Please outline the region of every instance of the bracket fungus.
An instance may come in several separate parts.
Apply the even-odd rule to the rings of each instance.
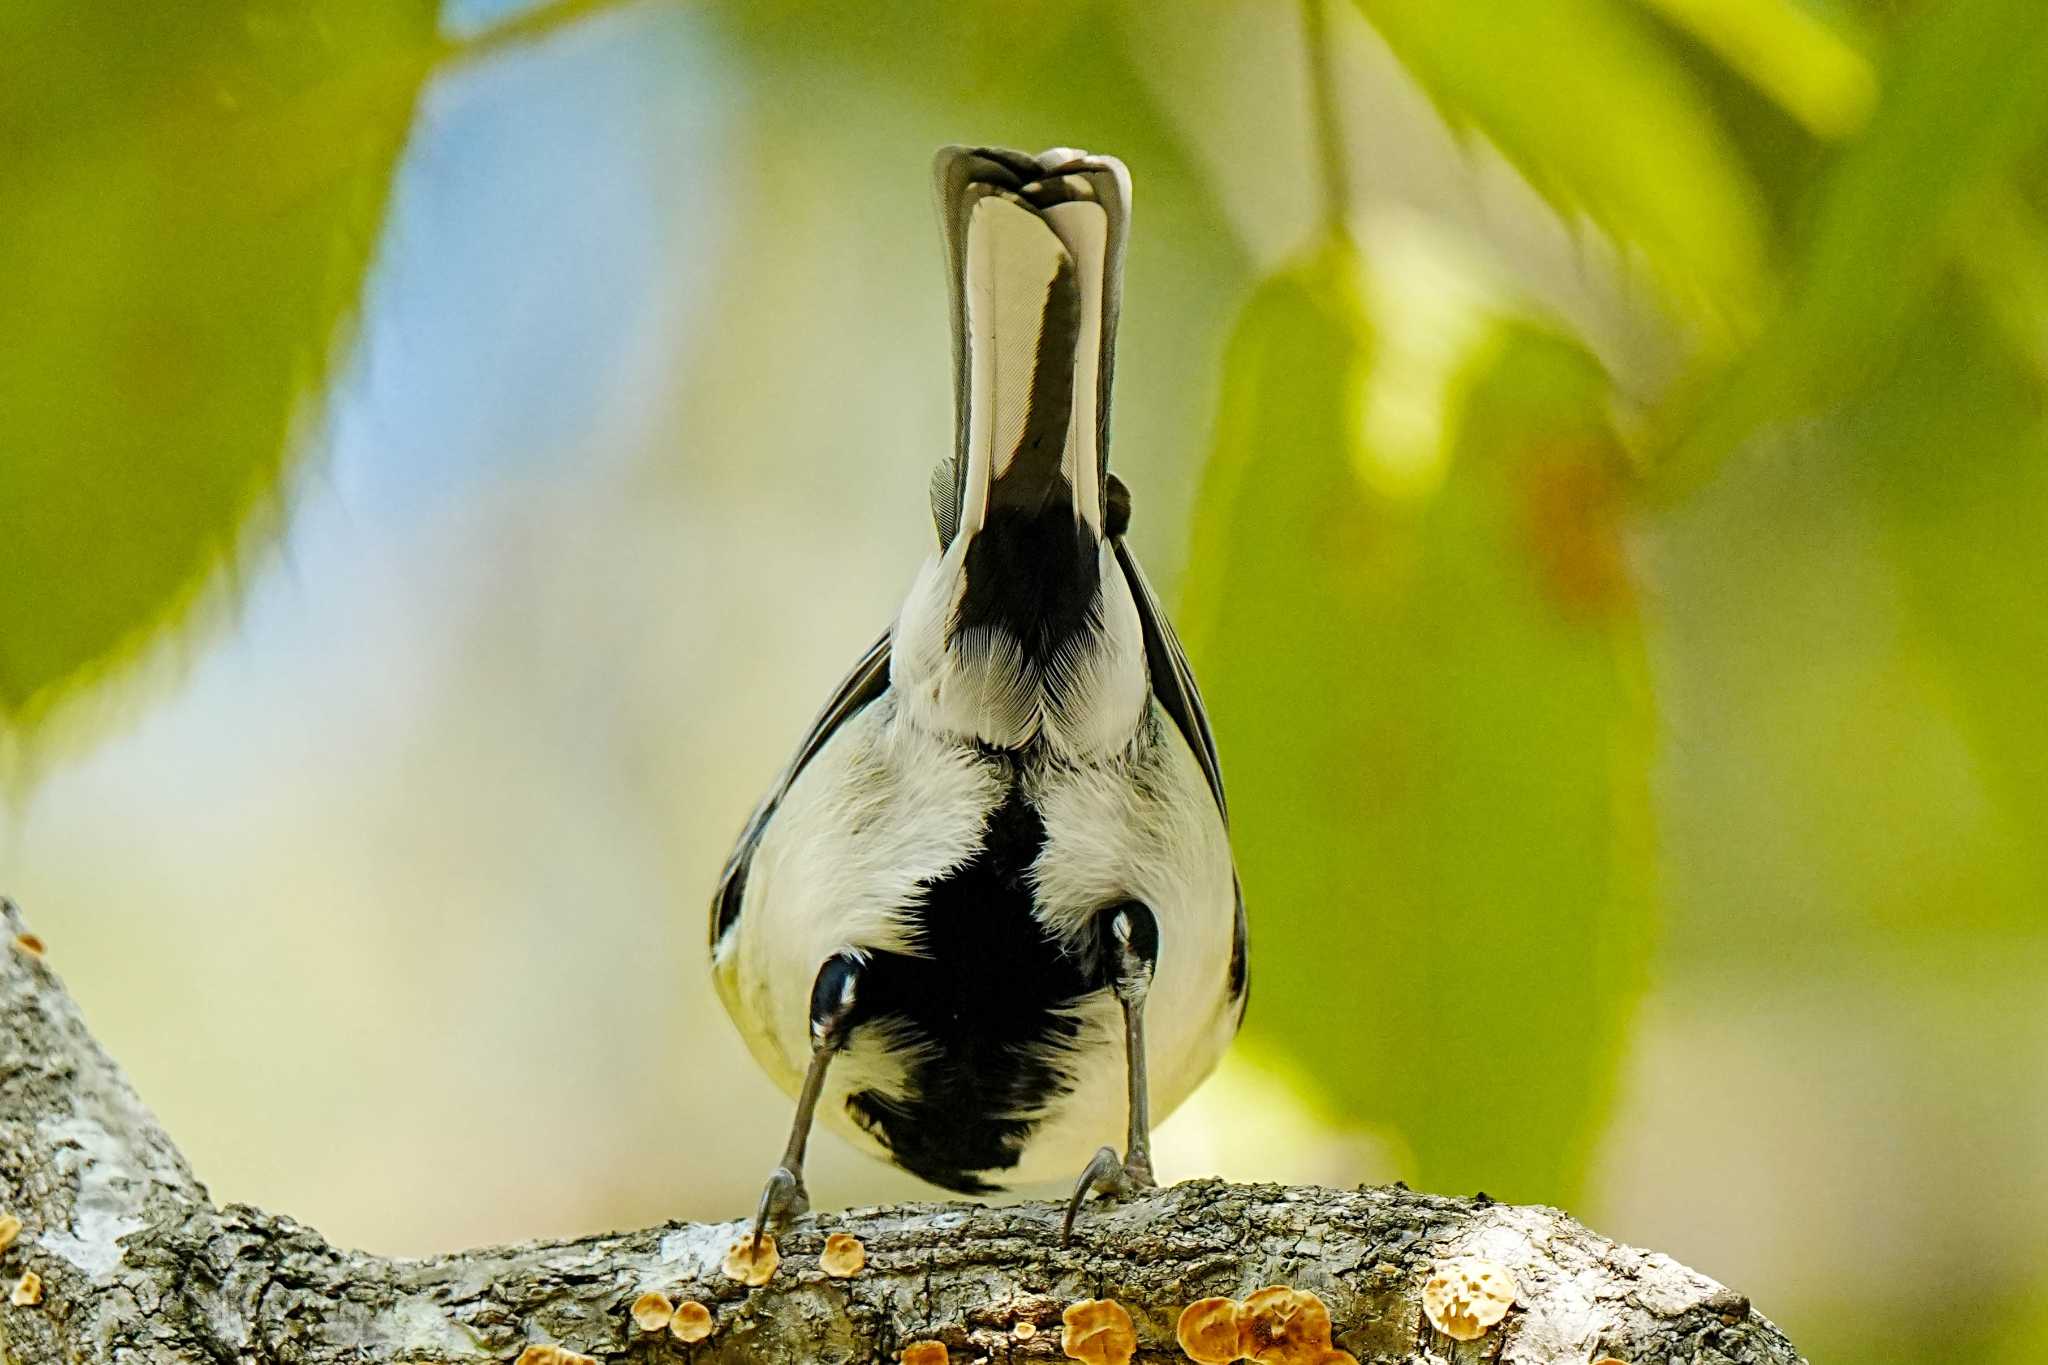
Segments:
[[[10,1303],[16,1307],[34,1306],[40,1304],[43,1294],[43,1288],[40,1276],[34,1270],[24,1271],[10,1293]]]
[[[12,1214],[0,1214],[0,1253],[4,1253],[12,1245],[19,1235],[23,1226],[19,1218]]]
[[[1182,1311],[1175,1332],[1183,1352],[1198,1365],[1227,1365],[1238,1360],[1250,1360],[1259,1365],[1357,1365],[1353,1356],[1333,1345],[1331,1317],[1319,1297],[1310,1291],[1284,1286],[1269,1286],[1248,1296],[1242,1303],[1225,1297],[1199,1300]]]
[[[1135,1353],[1137,1344],[1134,1324],[1128,1312],[1113,1299],[1079,1301],[1068,1306],[1063,1313],[1062,1350],[1067,1357],[1091,1365],[1127,1365]]]
[[[773,1235],[764,1235],[761,1239],[757,1255],[751,1236],[744,1236],[732,1244],[725,1255],[723,1269],[727,1277],[752,1287],[764,1286],[774,1274],[779,1264],[779,1255]]]
[[[1262,1365],[1316,1365],[1332,1347],[1332,1322],[1326,1307],[1315,1293],[1285,1286],[1270,1286],[1247,1296],[1240,1307],[1240,1354]]]
[[[827,1237],[820,1259],[820,1266],[826,1275],[836,1278],[849,1278],[859,1273],[865,1266],[865,1250],[859,1239],[847,1233],[833,1233]]]
[[[1462,1258],[1442,1263],[1424,1285],[1422,1300],[1424,1311],[1431,1325],[1445,1336],[1458,1341],[1476,1340],[1505,1316],[1520,1290],[1508,1268],[1479,1258]]]
[[[1236,1300],[1225,1297],[1213,1297],[1192,1302],[1181,1312],[1176,1327],[1176,1338],[1183,1352],[1198,1365],[1228,1365],[1239,1358],[1240,1322],[1240,1306]]]
[[[597,1361],[592,1357],[551,1344],[536,1344],[525,1347],[514,1365],[598,1365]]]
[[[631,1306],[631,1315],[638,1329],[644,1332],[657,1332],[668,1326],[674,1316],[674,1306],[665,1295],[657,1291],[650,1291],[639,1296]]]
[[[932,1340],[921,1340],[908,1344],[899,1355],[902,1365],[949,1365],[949,1351],[943,1342]]]
[[[709,1309],[701,1302],[694,1300],[684,1300],[675,1305],[668,1327],[672,1336],[685,1343],[693,1343],[705,1340],[712,1334],[714,1323]]]

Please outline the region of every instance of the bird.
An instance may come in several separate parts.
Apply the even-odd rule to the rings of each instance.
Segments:
[[[841,682],[744,828],[711,900],[711,962],[718,993],[753,1055],[796,1104],[788,1144],[756,1207],[752,1241],[810,1209],[803,1164],[815,1120],[937,1187],[968,1195],[1077,1175],[1061,1226],[1066,1239],[1090,1193],[1117,1199],[1155,1186],[1150,1130],[1206,1077],[1240,1027],[1248,994],[1246,915],[1212,730],[1184,650],[1128,543],[1130,492],[1107,468],[1111,390],[1131,203],[1131,177],[1121,160],[1063,147],[1032,155],[997,147],[945,146],[933,165],[951,297],[955,438],[929,483],[936,539],[892,622]]]

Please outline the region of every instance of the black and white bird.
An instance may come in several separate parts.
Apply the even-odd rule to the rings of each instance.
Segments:
[[[1129,496],[1106,467],[1113,358],[1130,203],[1130,177],[1119,160],[1063,148],[1032,156],[1005,149],[945,147],[934,165],[951,282],[958,439],[931,483],[937,540],[893,623],[840,685],[739,839],[712,903],[711,950],[718,990],[756,1057],[797,1103],[789,1145],[761,1198],[754,1232],[808,1208],[801,1166],[814,1116],[930,1183],[966,1193],[1080,1173],[1065,1225],[1091,1190],[1113,1195],[1152,1185],[1150,1114],[1170,1112],[1210,1070],[1240,1024],[1246,997],[1246,930],[1214,744],[1185,655],[1126,542]]]

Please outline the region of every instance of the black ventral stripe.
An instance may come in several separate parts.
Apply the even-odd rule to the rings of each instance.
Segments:
[[[923,886],[919,898],[906,907],[914,953],[870,952],[861,972],[861,1025],[877,1024],[918,1041],[902,1094],[863,1089],[846,1099],[848,1114],[888,1147],[895,1162],[936,1185],[973,1195],[994,1188],[985,1177],[1012,1169],[1037,1122],[1027,1116],[1056,1105],[1072,1085],[1060,1061],[1079,1033],[1070,1007],[1105,984],[1099,961],[1085,961],[1065,948],[1037,915],[1032,870],[1046,842],[1044,821],[1012,769],[1005,797],[988,816],[981,845],[966,863]]]

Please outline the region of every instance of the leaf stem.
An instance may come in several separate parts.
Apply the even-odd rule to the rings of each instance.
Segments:
[[[1350,200],[1350,186],[1339,112],[1337,105],[1334,67],[1323,0],[1302,0],[1303,25],[1308,69],[1314,135],[1323,199],[1323,218],[1327,232],[1340,239],[1348,235],[1347,216]]]

